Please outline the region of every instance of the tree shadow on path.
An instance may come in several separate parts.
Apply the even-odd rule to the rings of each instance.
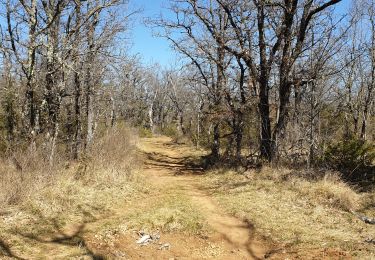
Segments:
[[[10,247],[5,241],[0,238],[0,258],[3,257],[8,257],[16,259],[24,260],[25,258],[20,257],[15,254],[11,249]]]
[[[23,237],[25,239],[33,243],[48,244],[65,246],[73,248],[80,248],[84,252],[83,255],[88,256],[92,259],[99,260],[105,259],[105,257],[101,255],[94,252],[89,246],[85,238],[85,228],[87,224],[97,221],[97,220],[90,212],[83,211],[84,218],[82,223],[78,223],[74,225],[70,225],[70,231],[68,232],[63,229],[56,218],[48,218],[44,216],[40,213],[36,213],[37,215],[38,221],[46,224],[52,227],[52,231],[42,234],[37,234],[25,232],[21,230],[17,230],[13,231],[14,235]],[[3,250],[5,252],[5,256],[13,257],[19,259],[24,259],[18,257],[11,251],[10,246],[0,240],[0,257]],[[53,257],[53,255],[49,255],[49,257]],[[48,252],[44,252],[48,254]]]

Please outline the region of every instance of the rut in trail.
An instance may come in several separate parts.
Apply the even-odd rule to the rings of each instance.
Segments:
[[[142,140],[141,148],[146,157],[144,169],[146,176],[149,176],[151,182],[155,185],[162,189],[168,187],[169,191],[175,189],[181,191],[191,198],[192,202],[203,215],[213,232],[208,239],[223,246],[228,254],[223,255],[221,259],[262,259],[270,249],[264,241],[260,241],[255,237],[253,224],[226,214],[214,201],[212,197],[207,193],[199,188],[200,175],[204,174],[203,169],[189,166],[186,162],[190,157],[193,148],[183,145],[173,144],[169,138],[165,137],[158,137]]]

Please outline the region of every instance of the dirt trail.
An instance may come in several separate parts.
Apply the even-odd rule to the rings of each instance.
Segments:
[[[162,189],[168,189],[169,191],[178,190],[190,197],[193,203],[203,215],[213,232],[207,239],[213,243],[220,244],[224,249],[222,254],[215,259],[263,259],[270,249],[266,242],[262,241],[255,237],[254,228],[252,224],[226,214],[214,201],[209,194],[199,188],[200,176],[204,171],[200,168],[189,166],[188,162],[195,150],[185,145],[174,145],[168,137],[157,137],[157,138],[143,139],[141,143],[140,148],[146,156],[144,171],[152,183]]]
[[[139,144],[139,151],[144,160],[143,175],[153,190],[149,192],[115,207],[107,214],[96,217],[87,212],[85,216],[89,218],[81,223],[67,223],[65,227],[60,227],[55,221],[51,230],[35,235],[20,235],[24,245],[19,244],[18,249],[10,247],[16,243],[3,243],[0,236],[0,259],[157,259],[177,260],[188,259],[221,259],[228,260],[251,259],[264,259],[272,250],[272,244],[255,236],[254,227],[249,223],[226,214],[215,202],[209,193],[201,188],[203,169],[193,166],[189,163],[194,156],[202,155],[202,153],[187,145],[179,145],[172,143],[168,137],[156,137],[141,140]],[[144,246],[137,245],[136,241],[139,237],[133,228],[128,229],[129,222],[127,218],[130,214],[138,212],[152,212],[156,203],[176,194],[190,199],[189,205],[200,214],[210,228],[206,235],[189,235],[177,232],[161,233],[160,241]],[[169,242],[171,246],[169,250],[160,250],[160,243],[165,243]],[[275,254],[271,255],[275,260]]]

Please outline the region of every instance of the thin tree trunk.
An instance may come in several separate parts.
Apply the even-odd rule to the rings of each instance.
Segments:
[[[93,67],[95,67],[95,47],[96,49],[95,42],[95,34],[96,26],[98,22],[98,18],[99,12],[96,12],[88,26],[88,44],[89,50],[86,65],[86,79],[85,77],[86,85],[86,90],[85,95],[86,103],[87,133],[85,147],[89,148],[92,142],[94,135],[94,117],[95,113],[94,108],[94,86]]]
[[[235,138],[236,142],[236,159],[239,160],[241,159],[242,144],[243,134],[243,120],[242,113],[238,116],[237,121],[238,121],[236,125],[236,134]]]
[[[152,133],[153,135],[154,133],[154,127],[153,112],[153,103],[152,101],[149,107],[148,113],[149,121],[149,126]]]
[[[74,136],[73,151],[73,155],[74,159],[78,159],[80,154],[81,146],[81,85],[80,80],[78,72],[74,72],[74,84],[75,88],[74,95],[74,112],[75,110],[74,119],[75,123]],[[78,70],[78,65],[77,68]]]
[[[75,8],[76,22],[76,29],[74,42],[72,49],[73,49],[72,56],[73,56],[74,68],[73,76],[74,80],[73,85],[74,83],[74,128],[73,153],[73,158],[78,159],[80,155],[81,149],[81,90],[81,81],[80,77],[81,63],[79,55],[79,49],[78,51],[80,40],[80,36],[81,36],[80,32],[81,20],[81,3],[78,1]]]
[[[111,122],[111,126],[112,128],[115,124],[116,120],[116,114],[115,107],[116,109],[115,102],[115,101],[113,97],[111,95],[111,119],[110,117]]]
[[[220,142],[220,134],[219,123],[216,123],[213,128],[213,142],[211,150],[212,157],[216,159],[219,158]]]

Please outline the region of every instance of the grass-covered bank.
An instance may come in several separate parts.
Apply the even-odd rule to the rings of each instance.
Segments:
[[[107,132],[93,144],[92,151],[87,157],[78,162],[66,161],[55,166],[31,167],[24,165],[22,171],[15,168],[11,161],[3,161],[1,166],[0,183],[1,187],[0,192],[1,203],[0,218],[0,256],[17,257],[29,259],[38,259],[49,256],[54,256],[58,258],[70,257],[76,255],[94,255],[85,240],[84,231],[89,224],[114,214],[113,210],[131,200],[147,188],[139,175],[139,165],[136,153],[136,146],[137,138],[131,130],[123,127],[117,127]],[[35,157],[31,161],[41,166],[43,159]],[[18,160],[25,161],[29,158],[24,157]]]
[[[230,171],[213,171],[205,176],[203,187],[214,195],[220,205],[233,215],[251,221],[255,225],[257,232],[264,235],[281,244],[283,249],[305,259],[315,255],[324,256],[325,250],[334,249],[359,259],[374,259],[373,251],[374,245],[364,241],[375,236],[375,227],[364,223],[350,212],[352,210],[375,216],[374,203],[374,193],[360,193],[340,180],[335,174],[328,174],[321,178],[312,180],[289,170],[279,170],[267,168],[257,171],[248,171],[242,174]]]
[[[157,185],[149,179],[150,172],[144,171],[144,153],[139,148],[139,140],[135,131],[122,127],[116,127],[106,133],[93,144],[92,152],[80,161],[66,161],[49,167],[47,162],[42,168],[42,160],[32,168],[22,165],[24,170],[18,171],[11,160],[2,162],[0,181],[1,185],[0,232],[0,258],[41,259],[82,259],[108,259],[117,258],[122,255],[137,257],[136,240],[135,233],[142,230],[149,233],[161,232],[163,238],[170,236],[170,240],[189,238],[189,243],[193,245],[196,237],[201,237],[208,231],[204,220],[187,195],[182,193],[173,185]],[[22,162],[33,161],[28,158],[20,157]],[[158,250],[147,253],[155,254]]]

